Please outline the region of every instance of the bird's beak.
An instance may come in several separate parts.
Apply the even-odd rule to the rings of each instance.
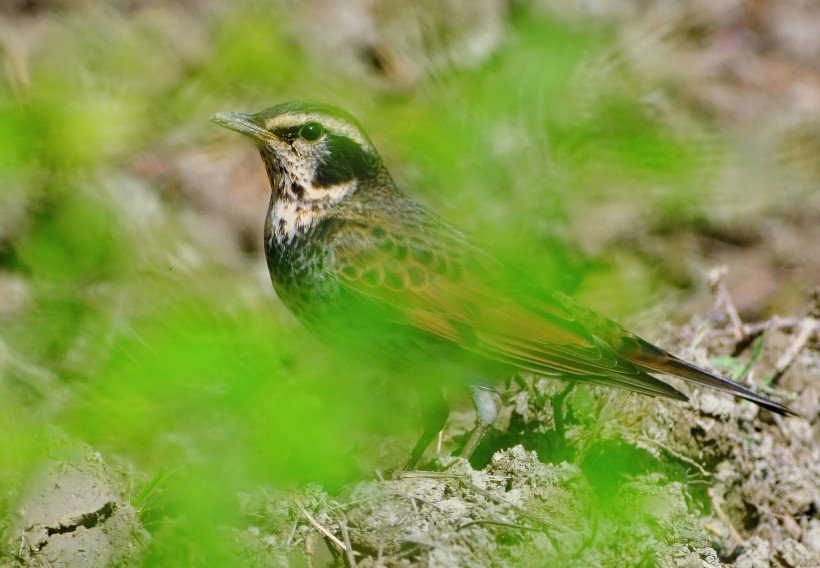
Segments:
[[[226,112],[228,113],[216,113],[211,117],[211,121],[226,128],[248,136],[257,140],[264,140],[271,137],[270,133],[266,130],[258,125],[254,120],[254,116],[241,113]]]

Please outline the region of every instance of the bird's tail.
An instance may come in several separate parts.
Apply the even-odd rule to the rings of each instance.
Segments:
[[[649,372],[655,371],[679,377],[695,384],[709,387],[741,397],[773,412],[787,416],[799,415],[787,407],[738,383],[720,376],[676,357],[634,336],[628,342],[636,344],[630,348],[621,353],[640,369]]]

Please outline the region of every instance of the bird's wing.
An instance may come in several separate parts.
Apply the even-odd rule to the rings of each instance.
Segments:
[[[524,295],[511,292],[510,279],[501,265],[471,245],[456,231],[434,219],[414,220],[403,227],[382,227],[376,218],[360,223],[349,223],[338,235],[334,245],[336,269],[342,286],[357,295],[363,295],[389,306],[413,327],[488,358],[504,362],[520,369],[546,375],[619,387],[646,394],[686,399],[679,391],[648,374],[618,354],[580,321],[571,302],[555,294]]]

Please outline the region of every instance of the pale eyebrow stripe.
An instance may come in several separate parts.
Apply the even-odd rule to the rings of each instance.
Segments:
[[[345,121],[330,116],[307,113],[299,113],[295,114],[287,114],[270,118],[265,122],[265,128],[270,131],[274,131],[277,129],[293,127],[309,122],[314,121],[324,125],[332,132],[344,135],[365,148],[372,149],[371,145],[362,135],[359,130]]]

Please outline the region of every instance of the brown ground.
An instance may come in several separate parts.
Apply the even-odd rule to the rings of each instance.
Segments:
[[[820,563],[820,459],[819,346],[816,332],[777,381],[783,393],[797,393],[789,404],[803,416],[786,419],[711,392],[694,392],[692,403],[684,404],[601,390],[597,399],[576,395],[567,401],[564,443],[557,439],[547,398],[556,394],[556,383],[524,376],[503,393],[508,405],[507,423],[479,448],[477,460],[485,463],[478,470],[461,458],[443,457],[432,462],[430,471],[400,472],[389,479],[364,481],[333,497],[315,487],[293,494],[260,491],[243,497],[242,505],[252,524],[235,532],[238,541],[259,564],[285,565],[302,557],[317,564],[343,560],[348,545],[358,566],[523,566],[764,566],[812,567]],[[720,317],[688,327],[685,335],[668,336],[664,344],[703,365],[708,355],[731,353],[738,345]],[[799,330],[791,326],[767,330],[751,377],[757,382],[776,373],[777,362],[795,343]],[[454,420],[445,436],[462,437],[470,420]],[[751,355],[748,347],[736,359],[744,363]],[[597,463],[607,464],[608,472],[596,471]]]
[[[721,363],[726,373],[746,369],[742,379],[765,391],[769,383],[802,417],[785,419],[721,395],[695,391],[689,405],[600,390],[577,390],[564,404],[563,433],[559,435],[549,401],[560,386],[534,377],[516,377],[502,393],[508,410],[470,463],[450,456],[430,460],[424,471],[377,476],[333,495],[316,486],[289,493],[259,488],[238,496],[245,524],[223,528],[235,541],[237,557],[246,565],[471,565],[664,566],[811,567],[820,565],[820,339],[816,326],[820,311],[810,289],[820,281],[820,161],[820,44],[814,3],[795,0],[787,2],[753,1],[714,6],[703,2],[643,13],[643,2],[613,2],[592,16],[548,1],[530,3],[574,25],[596,18],[625,22],[609,55],[578,71],[578,105],[586,104],[598,83],[614,88],[609,75],[628,69],[630,79],[666,86],[648,105],[685,130],[690,111],[702,114],[746,143],[736,154],[713,156],[716,169],[704,171],[715,196],[704,217],[675,223],[609,195],[577,203],[566,232],[591,256],[616,258],[626,266],[641,265],[625,282],[658,273],[688,292],[665,302],[681,313],[704,313],[710,300],[703,272],[714,266],[727,266],[723,282],[744,321],[769,320],[737,340],[723,306],[686,326],[660,332],[650,324],[648,338],[703,366]],[[6,540],[2,566],[100,566],[138,564],[151,539],[131,504],[123,474],[92,449],[56,434],[54,458],[21,488],[9,517],[0,523]],[[241,254],[258,251],[259,210],[267,200],[256,155],[232,141],[229,147],[193,149],[174,145],[128,159],[120,174],[160,201],[164,211],[215,263],[251,273]],[[377,68],[358,69],[399,90],[410,89],[428,73],[394,45],[376,42]],[[24,275],[0,271],[0,316],[20,312],[32,296]],[[1,214],[0,241],[12,241],[34,215],[21,198],[19,211],[8,205]],[[472,425],[472,413],[465,409],[452,417],[443,438],[444,457],[457,448]],[[36,51],[38,29],[48,29],[48,7],[68,2],[19,2],[36,8],[40,23],[14,39]],[[4,46],[6,71],[25,91],[27,78],[9,44]],[[486,2],[483,16],[493,21],[486,49],[497,48],[496,3]],[[42,389],[62,392],[53,374],[41,373]],[[3,366],[13,361],[0,343]],[[684,101],[686,109],[666,106]]]
[[[733,565],[743,567],[771,566],[812,567],[820,563],[820,409],[818,385],[820,352],[814,308],[804,319],[754,334],[763,341],[747,378],[759,384],[777,375],[778,390],[802,417],[784,418],[713,392],[694,392],[688,405],[597,388],[593,399],[588,391],[578,390],[565,402],[562,438],[557,435],[549,402],[560,386],[554,381],[518,376],[502,394],[507,407],[498,427],[479,448],[472,465],[461,458],[439,457],[421,471],[408,471],[356,484],[331,497],[319,485],[289,493],[261,488],[238,497],[248,525],[232,528],[237,556],[253,566],[342,564],[364,566],[541,566],[650,565],[684,567]],[[55,459],[30,481],[13,522],[16,566],[107,566],[133,563],[149,538],[124,494],[121,474],[111,471],[90,448],[70,443],[54,432]],[[707,356],[735,354],[731,362],[744,367],[754,352],[752,337],[737,342],[722,311],[663,339],[662,344],[701,364],[708,365]],[[470,411],[456,414],[445,432],[445,450],[462,442],[472,422]],[[799,335],[811,324],[816,330],[800,347]],[[793,358],[783,356],[798,348]],[[608,471],[595,469],[602,462]]]

